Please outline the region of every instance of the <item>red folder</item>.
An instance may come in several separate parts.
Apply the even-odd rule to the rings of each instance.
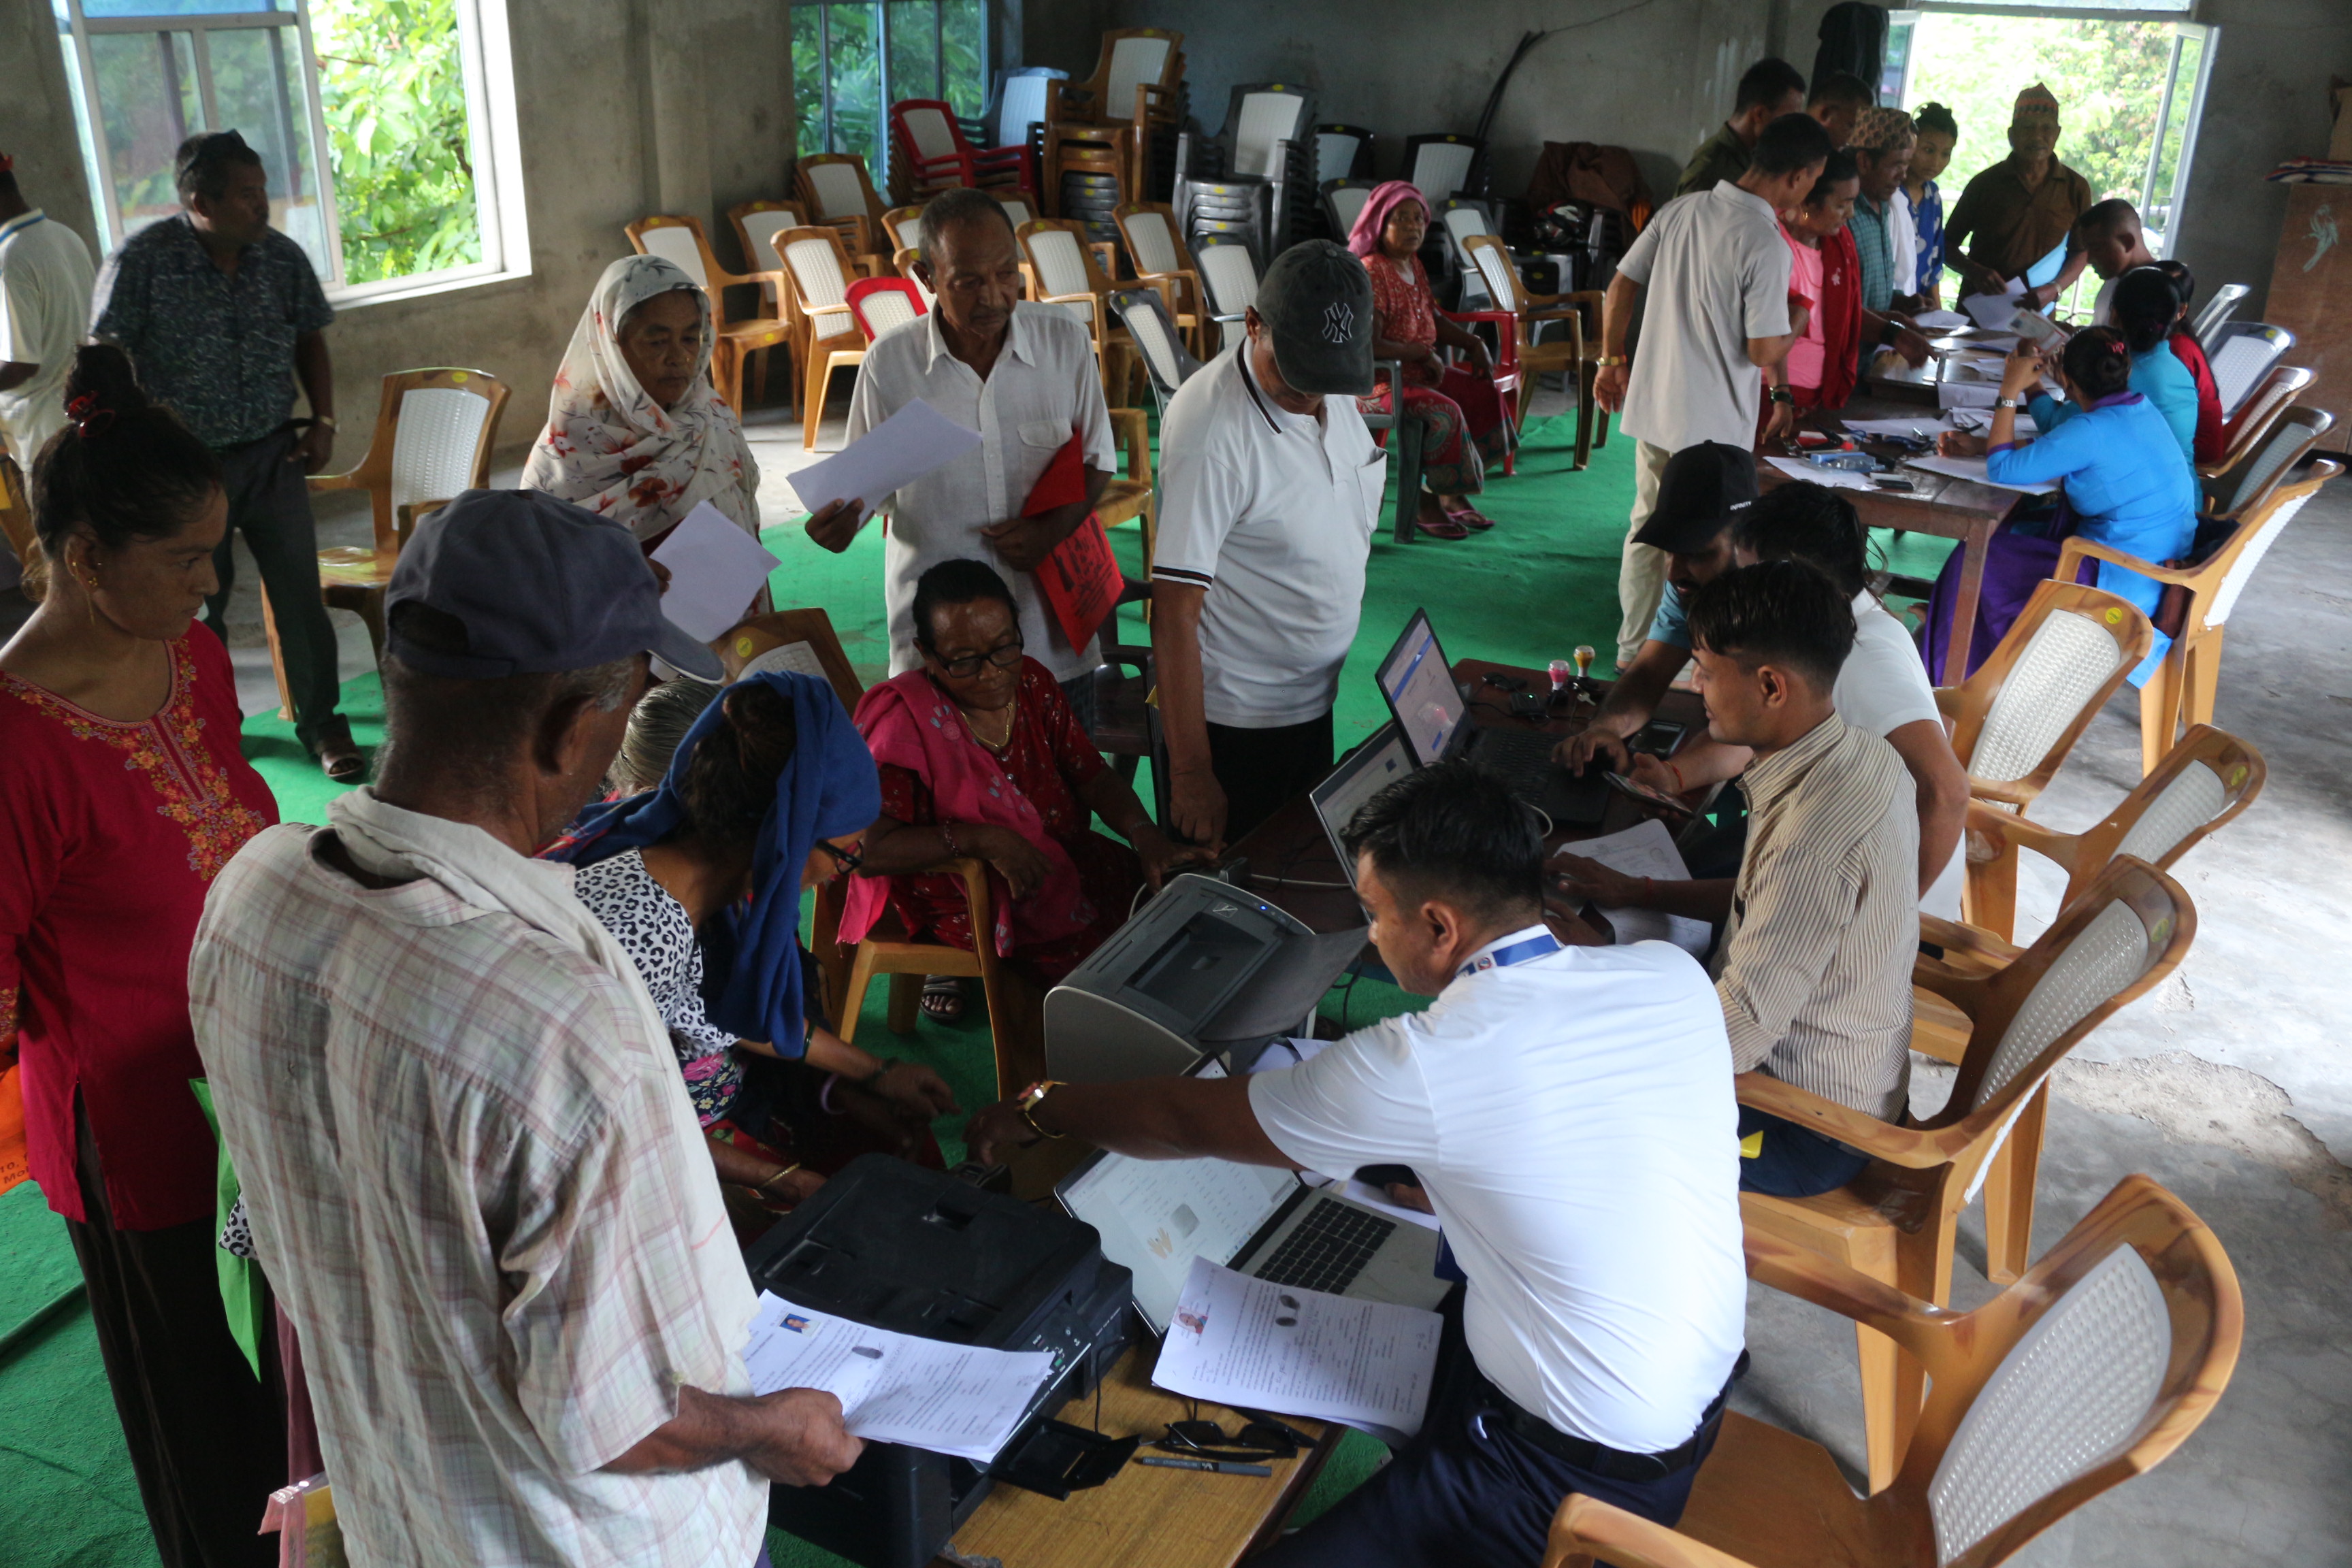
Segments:
[[[1055,549],[1034,573],[1052,615],[1074,649],[1084,649],[1113,611],[1124,588],[1124,578],[1098,517],[1090,512],[1083,523]],[[1081,439],[1076,432],[1056,453],[1024,503],[1022,516],[1030,519],[1085,500],[1086,482]]]

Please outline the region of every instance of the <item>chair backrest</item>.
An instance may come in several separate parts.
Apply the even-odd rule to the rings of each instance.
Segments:
[[[1200,236],[1193,249],[1213,316],[1236,318],[1256,300],[1258,275],[1251,247],[1238,237],[1221,235]],[[1239,335],[1239,322],[1229,323],[1225,335],[1227,344]]]
[[[1465,254],[1475,268],[1496,309],[1516,313],[1525,309],[1516,268],[1501,240],[1491,234],[1472,234],[1460,240]]]
[[[887,210],[883,216],[883,225],[895,248],[920,248],[922,205],[909,205]]]
[[[1374,132],[1365,128],[1339,123],[1326,123],[1314,127],[1318,174],[1327,178],[1360,177],[1369,171],[1375,141]]]
[[[905,140],[918,158],[926,162],[950,158],[967,150],[950,104],[940,100],[908,100],[893,104],[890,110],[894,122],[902,128]]]
[[[1500,239],[1486,203],[1475,198],[1449,197],[1439,205],[1437,219],[1442,225],[1456,260],[1463,263],[1470,262],[1465,242],[1473,237],[1486,236]]]
[[[2235,415],[2275,363],[2295,342],[2294,334],[2284,328],[2259,322],[2231,321],[2218,331],[2210,359],[2223,418]]]
[[[2209,725],[2196,724],[2099,825],[2081,835],[2063,904],[2070,903],[2108,862],[2120,856],[2132,856],[2162,869],[2169,868],[2192,847],[2248,807],[2263,788],[2267,766],[2260,752],[2250,743]]]
[[[856,154],[824,153],[802,156],[798,163],[798,177],[803,182],[817,218],[824,221],[873,216],[867,193],[871,187],[862,160]]]
[[[1171,68],[1180,70],[1182,34],[1160,29],[1141,28],[1106,32],[1094,79],[1098,85],[1097,113],[1104,119],[1120,118],[1131,110],[1136,87],[1146,84],[1169,85]]]
[[[1015,233],[1035,275],[1041,298],[1060,296],[1064,308],[1089,325],[1095,321],[1097,274],[1089,266],[1082,232],[1074,220],[1044,219],[1022,226]]]
[[[1433,213],[1446,199],[1467,187],[1473,165],[1484,144],[1475,139],[1446,132],[1408,138],[1408,171],[1405,177],[1420,190]]]
[[[854,275],[841,246],[838,233],[831,228],[813,226],[785,231],[778,237],[778,246],[793,280],[803,309],[810,312],[810,326],[820,342],[858,331],[853,316],[838,310],[820,312],[822,307],[845,305],[847,289]]]
[[[901,278],[860,278],[849,282],[845,297],[857,327],[869,344],[884,333],[918,320],[929,308],[916,284]]]
[[[1005,206],[1008,218],[1016,227],[1035,220],[1037,214],[1028,198],[1016,190],[1010,190],[1001,187],[991,187],[989,193]]]
[[[1068,72],[1050,68],[1028,67],[1006,71],[1001,75],[996,104],[989,122],[988,133],[993,146],[1016,146],[1027,143],[1031,127],[1045,120],[1052,82],[1068,80]]]
[[[2210,352],[2221,327],[2230,320],[2237,306],[2251,291],[2249,286],[2231,282],[2221,287],[2196,318],[2190,330],[2192,336]]]
[[[755,271],[784,271],[783,260],[775,245],[775,237],[783,229],[803,226],[804,220],[797,205],[779,201],[761,200],[738,205],[729,215],[744,249],[746,263]]]
[[[367,452],[352,473],[371,494],[376,549],[397,548],[395,523],[400,507],[424,501],[440,501],[488,483],[488,466],[499,424],[511,390],[495,375],[477,370],[446,366],[390,373],[382,378],[378,420]]]
[[[2044,784],[2089,720],[2153,644],[2153,628],[2137,607],[2113,595],[2078,584],[2044,581],[1993,653],[1963,688],[1963,712],[1954,738],[1970,778],[1975,784],[2006,785],[2037,777]],[[1980,713],[1972,734],[1966,733],[1971,716]]]
[[[1189,353],[1158,289],[1132,289],[1114,291],[1106,300],[1138,347],[1163,413],[1168,400],[1201,363]]]
[[[893,259],[894,268],[902,279],[913,284],[927,310],[935,306],[935,297],[916,268],[920,258],[919,250],[909,247],[901,248],[895,253]]]
[[[2242,458],[2206,484],[2208,510],[2214,516],[2238,516],[2263,501],[2316,442],[2333,426],[2333,414],[2304,405],[2287,408]]]
[[[2331,459],[2323,459],[2310,475],[2281,485],[2239,528],[2246,542],[2227,561],[2221,584],[2202,616],[2201,628],[2208,630],[2224,626],[2254,571],[2269,549],[2320,486],[2342,472],[2342,467]]]
[[[2256,390],[2241,404],[2237,412],[2222,422],[2223,465],[2233,465],[2241,461],[2297,396],[2315,380],[2317,373],[2308,368],[2280,364],[2272,368]]]
[[[700,288],[709,289],[709,273],[705,262],[707,243],[698,220],[687,216],[656,215],[628,226],[628,235],[637,251],[668,259],[682,268]]]
[[[1190,269],[1190,258],[1184,254],[1177,230],[1172,208],[1164,203],[1132,203],[1118,207],[1114,214],[1138,275],[1147,277]]]
[[[1279,83],[1259,83],[1234,87],[1227,121],[1228,174],[1268,179],[1282,172],[1276,162],[1280,142],[1305,142],[1311,118],[1312,102],[1304,88]]]
[[[1326,213],[1336,240],[1344,243],[1379,182],[1368,179],[1345,178],[1324,181],[1321,189]]]

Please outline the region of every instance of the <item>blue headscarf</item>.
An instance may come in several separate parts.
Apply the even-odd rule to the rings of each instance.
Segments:
[[[705,953],[705,999],[710,1022],[743,1038],[768,1041],[785,1058],[803,1051],[803,960],[798,945],[802,868],[819,839],[863,831],[880,816],[882,802],[872,754],[828,681],[800,673],[755,675],[719,693],[682,738],[658,789],[590,808],[565,843],[548,852],[550,858],[584,866],[667,840],[683,826],[687,815],[677,787],[697,747],[724,725],[728,693],[755,682],[766,684],[792,702],[796,733],[794,752],[779,776],[774,802],[762,820],[753,853],[751,899],[719,912],[698,934]]]

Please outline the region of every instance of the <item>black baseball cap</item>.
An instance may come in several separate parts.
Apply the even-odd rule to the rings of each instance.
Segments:
[[[1296,244],[1274,258],[1259,286],[1255,307],[1269,330],[1276,363],[1284,383],[1302,394],[1366,396],[1373,393],[1373,306],[1370,281],[1360,260],[1341,245],[1318,238]]]
[[[389,648],[404,665],[429,675],[471,679],[587,669],[641,652],[656,655],[685,675],[708,682],[719,681],[724,669],[715,653],[662,614],[660,584],[631,531],[619,522],[541,491],[472,489],[420,521],[395,564],[384,603]],[[463,626],[467,647],[460,654],[422,647],[401,634],[399,606],[412,602],[426,605]]]
[[[1696,553],[1709,548],[1717,535],[1759,496],[1754,459],[1746,449],[1722,443],[1704,442],[1675,452],[1661,474],[1654,508],[1633,541],[1676,553]]]

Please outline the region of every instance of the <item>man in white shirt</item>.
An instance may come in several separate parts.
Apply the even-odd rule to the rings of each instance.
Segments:
[[[300,1338],[310,1398],[351,1561],[398,1568],[499,1563],[597,1568],[749,1568],[762,1556],[769,1483],[824,1484],[858,1457],[833,1395],[804,1388],[753,1396],[742,1356],[755,1299],[662,1019],[630,958],[572,895],[571,868],[529,858],[568,823],[603,778],[654,653],[693,678],[717,679],[717,659],[661,615],[657,583],[625,526],[540,492],[471,490],[431,516],[404,548],[387,593],[386,747],[376,784],[332,801],[328,829],[286,823],[251,839],[215,881],[189,963],[193,1023],[261,1262]]]
[[[1322,1518],[1252,1561],[1275,1568],[1535,1563],[1563,1494],[1580,1491],[1672,1524],[1710,1445],[1742,1341],[1745,1297],[1730,1053],[1722,1012],[1697,963],[1662,942],[1616,948],[1561,947],[1541,921],[1541,832],[1503,785],[1456,761],[1416,772],[1373,797],[1345,833],[1381,957],[1407,990],[1436,998],[1427,1009],[1356,1031],[1295,1068],[1223,1079],[1162,1078],[1112,1084],[1041,1084],[977,1116],[967,1136],[981,1159],[1037,1136],[1069,1136],[1139,1158],[1207,1157],[1336,1173],[1397,1160],[1411,1163],[1468,1282],[1419,1435],[1370,1480]]]
[[[1083,726],[1095,721],[1091,672],[1100,661],[1095,642],[1073,647],[1045,600],[1034,574],[1058,545],[1084,522],[1113,473],[1117,457],[1090,337],[1062,306],[1023,302],[1019,248],[1004,206],[984,192],[961,187],[936,196],[924,209],[922,274],[937,302],[924,316],[877,338],[861,364],[846,426],[853,443],[918,397],[982,437],[979,446],[883,498],[837,498],[808,519],[808,536],[829,551],[844,552],[864,523],[866,501],[877,501],[890,519],[885,551],[885,591],[893,676],[920,667],[912,611],[915,583],[928,567],[949,559],[980,559],[995,567],[1013,589],[1024,647],[1064,685]],[[1085,499],[1032,519],[1021,516],[1034,486],[1073,436],[1080,440],[1087,481]]]
[[[1372,386],[1373,310],[1370,281],[1359,258],[1327,240],[1294,245],[1269,266],[1242,341],[1193,375],[1171,400],[1163,424],[1151,628],[1161,717],[1171,769],[1171,826],[1180,838],[1216,847],[1238,838],[1328,772],[1332,760],[1331,716],[1339,675],[1357,630],[1370,546],[1388,469],[1355,405]]]
[[[76,349],[87,337],[95,271],[90,254],[79,235],[25,201],[9,156],[0,153],[0,446],[27,477],[39,447],[67,422],[61,394]]]
[[[1811,115],[1792,113],[1767,125],[1740,179],[1665,204],[1622,259],[1606,294],[1597,398],[1636,442],[1636,491],[1621,566],[1617,669],[1632,667],[1664,589],[1664,556],[1635,539],[1656,501],[1659,477],[1672,454],[1704,441],[1752,449],[1756,439],[1764,367],[1780,360],[1803,327],[1802,308],[1790,302],[1791,259],[1777,215],[1803,202],[1836,144]],[[1640,355],[1628,373],[1626,331],[1638,305],[1643,310]]]
[[[1587,730],[1559,747],[1561,763],[1579,773],[1595,759],[1654,788],[1677,794],[1741,775],[1751,758],[1747,750],[1702,736],[1666,759],[1630,752],[1625,743],[1648,722],[1660,699],[1692,659],[1686,596],[1729,568],[1765,560],[1800,560],[1823,573],[1851,602],[1856,623],[1855,645],[1836,676],[1831,703],[1843,721],[1892,744],[1914,782],[1911,801],[1918,819],[1920,911],[1957,921],[1964,873],[1962,838],[1969,791],[1967,777],[1952,748],[1916,643],[1870,591],[1867,533],[1850,501],[1832,489],[1804,481],[1785,481],[1758,498],[1749,455],[1712,447],[1677,454],[1643,538],[1669,552],[1668,584],[1642,650]],[[1740,858],[1745,816],[1729,831],[1710,836],[1685,852],[1695,876],[1728,875]]]

